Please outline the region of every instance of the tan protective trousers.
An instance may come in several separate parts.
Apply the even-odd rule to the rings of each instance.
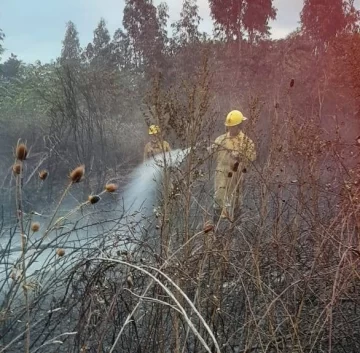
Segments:
[[[214,201],[215,202],[214,207],[216,210],[221,211],[221,216],[226,217],[232,219],[234,218],[234,212],[238,210],[239,207],[241,207],[240,192],[241,190],[243,177],[241,172],[231,172],[231,174],[227,171],[215,170],[215,178],[214,182],[215,186]]]

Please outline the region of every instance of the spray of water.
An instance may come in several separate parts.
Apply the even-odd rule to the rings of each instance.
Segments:
[[[125,216],[124,221],[133,223],[141,227],[145,218],[154,214],[153,210],[156,203],[157,192],[162,180],[164,172],[164,166],[169,167],[178,167],[191,150],[189,148],[184,150],[179,149],[163,154],[158,155],[137,167],[132,173],[129,184],[125,188],[120,199],[119,209]],[[36,271],[46,272],[54,270],[51,259],[53,259],[55,254],[54,245],[58,247],[70,246],[74,249],[83,249],[98,248],[103,240],[95,231],[89,230],[88,233],[80,234],[80,232],[71,232],[66,236],[62,236],[51,234],[47,240],[41,246],[41,253],[27,271],[28,276],[32,274]],[[5,255],[9,263],[14,263],[21,257],[21,249],[19,237],[15,237],[12,242],[11,247],[6,249],[0,246],[0,254]],[[40,250],[37,246],[32,247],[29,239],[28,248],[29,246],[28,257]],[[0,263],[0,280],[3,277],[7,266],[4,264]],[[32,242],[36,243],[41,236],[40,232],[32,236]],[[67,256],[67,261],[75,261],[78,256]],[[7,235],[3,234],[2,236],[5,243],[10,239]],[[86,224],[86,216],[82,221]]]
[[[152,213],[153,208],[156,203],[156,197],[158,189],[163,177],[165,167],[178,167],[191,150],[188,148],[183,150],[177,149],[170,152],[162,153],[147,161],[142,164],[134,170],[130,177],[131,181],[126,187],[121,199],[122,206],[126,214],[139,217],[148,216]]]

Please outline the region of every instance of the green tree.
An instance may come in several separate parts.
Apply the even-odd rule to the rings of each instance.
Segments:
[[[247,1],[245,8],[244,13],[243,23],[244,29],[248,34],[249,42],[252,43],[257,40],[266,37],[270,36],[270,28],[268,24],[270,19],[274,20],[276,17],[277,10],[272,6],[272,0],[254,0],[250,1]]]
[[[88,44],[83,52],[82,51],[81,58],[82,62],[88,64],[92,61],[94,54],[94,50],[93,45],[92,43],[88,43]]]
[[[301,21],[304,32],[308,34],[312,39],[318,43],[327,43],[334,37],[346,28],[347,18],[345,11],[346,8],[343,0],[304,0],[304,5],[301,14]]]
[[[182,10],[180,14],[180,20],[172,24],[174,41],[177,45],[182,46],[187,43],[193,43],[199,41],[201,37],[201,34],[199,30],[199,26],[201,19],[199,13],[199,9],[197,4],[197,0],[184,0],[183,3]]]
[[[130,44],[134,49],[134,56],[137,67],[144,67],[148,69],[156,69],[162,66],[163,63],[166,39],[164,36],[164,22],[166,18],[164,13],[165,7],[160,8],[162,11],[160,19],[156,8],[151,0],[126,0],[126,4],[124,10],[123,25],[129,36]]]
[[[243,38],[244,32],[248,32],[250,43],[256,38],[260,38],[269,35],[269,30],[268,23],[270,19],[276,19],[276,9],[272,6],[273,0],[209,0],[210,5],[211,15],[215,23],[215,29],[218,36],[223,37],[228,41],[234,40],[239,41]]]
[[[0,28],[0,59],[1,61],[1,56],[4,50],[2,45],[1,44],[1,43],[4,39],[5,36],[2,30]]]
[[[199,25],[202,19],[199,14],[199,9],[197,0],[183,0],[182,9],[180,15],[180,19],[176,22],[171,24],[173,31],[173,35],[171,41],[171,49],[172,59],[169,63],[173,66],[170,71],[171,73],[168,78],[168,81],[173,85],[178,78],[172,73],[175,72],[181,73],[190,77],[195,74],[196,70],[202,59],[202,50],[205,46],[207,41],[206,34],[200,32]]]
[[[345,0],[344,2],[346,18],[346,26],[345,31],[348,33],[359,33],[360,29],[360,11],[355,8],[354,4],[354,0]]]
[[[163,46],[167,45],[169,40],[168,39],[167,27],[169,16],[169,10],[168,6],[166,2],[163,2],[158,5],[157,10],[157,19],[159,26],[159,39]]]
[[[74,23],[69,21],[66,26],[66,30],[65,37],[62,43],[63,44],[60,61],[63,65],[63,63],[78,63],[80,60],[80,54],[81,50],[79,41],[78,32]]]
[[[88,44],[82,56],[83,61],[87,63],[96,68],[100,68],[113,69],[115,62],[112,53],[112,48],[111,37],[108,29],[107,28],[105,20],[102,18],[98,24],[97,28],[94,31],[93,42]]]
[[[215,31],[218,37],[224,37],[227,41],[233,40],[241,40],[242,36],[242,17],[244,6],[244,0],[209,0],[211,15],[214,21],[215,25]]]
[[[111,47],[110,43],[111,41],[111,37],[109,32],[106,26],[106,21],[102,18],[94,32],[93,47],[94,52],[93,53],[95,62],[98,64],[111,62]]]
[[[21,74],[17,76],[15,80],[0,80],[0,131],[6,133],[0,138],[5,138],[16,139],[20,136],[28,136],[33,133],[32,138],[36,137],[44,133],[44,129],[47,129],[50,97],[54,96],[59,97],[56,90],[55,64],[49,64],[42,65],[38,63],[34,65],[21,65],[20,70]],[[16,57],[13,55],[14,61]]]
[[[117,29],[114,34],[112,42],[112,55],[115,62],[120,69],[129,69],[132,67],[133,59],[133,54],[132,49],[130,45],[130,39],[127,33],[126,33],[121,29]]]
[[[18,60],[17,56],[12,53],[11,54],[11,55],[4,63],[0,65],[0,74],[2,79],[8,80],[16,77],[19,76],[22,63],[20,60]]]

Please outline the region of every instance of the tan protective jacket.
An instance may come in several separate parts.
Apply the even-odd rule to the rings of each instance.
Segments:
[[[212,150],[215,154],[216,161],[215,184],[215,208],[225,209],[230,207],[230,214],[233,214],[235,208],[239,207],[239,196],[242,180],[242,170],[257,158],[254,142],[241,131],[237,136],[232,137],[227,133],[220,136],[216,139],[212,147]]]
[[[162,141],[155,141],[157,142],[150,141],[145,145],[144,152],[144,163],[147,159],[151,158],[160,153],[168,152],[172,151],[171,150],[169,143],[165,141],[161,142]]]
[[[216,153],[217,169],[223,171],[231,171],[237,158],[240,162],[240,166],[244,167],[256,159],[256,153],[255,146],[252,140],[240,131],[239,135],[232,137],[230,137],[229,133],[224,134],[216,138],[213,148],[214,152]]]

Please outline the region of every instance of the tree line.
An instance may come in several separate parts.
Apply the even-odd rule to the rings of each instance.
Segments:
[[[165,115],[184,120],[189,112],[184,107],[184,93],[178,93],[187,85],[195,85],[195,73],[203,64],[204,55],[208,55],[212,81],[210,89],[212,93],[211,110],[207,115],[217,114],[216,124],[221,128],[223,116],[229,109],[240,106],[250,110],[254,100],[273,106],[287,91],[287,82],[293,78],[299,93],[294,102],[301,117],[314,111],[312,106],[319,101],[319,92],[328,89],[322,105],[322,114],[331,115],[334,109],[349,114],[359,107],[358,61],[359,55],[359,13],[352,0],[305,0],[300,16],[300,28],[283,40],[271,40],[269,22],[276,19],[277,11],[272,0],[208,0],[214,25],[213,34],[200,31],[201,18],[197,0],[184,0],[179,20],[169,25],[169,9],[165,1],[156,7],[152,0],[126,0],[121,27],[111,34],[107,28],[105,19],[101,19],[94,31],[92,42],[81,48],[76,24],[71,21],[67,23],[60,55],[51,63],[24,64],[13,52],[0,66],[0,134],[2,145],[0,164],[4,188],[10,180],[8,156],[15,139],[21,137],[33,141],[34,169],[42,160],[44,166],[53,171],[64,172],[59,165],[68,170],[79,163],[91,164],[98,183],[103,184],[105,178],[119,174],[118,169],[127,170],[141,161],[142,150],[138,148],[146,141],[144,116],[149,115],[153,120]],[[181,101],[173,109],[165,102],[171,98],[166,95],[172,89]],[[4,33],[0,31],[0,44],[7,41]],[[159,82],[160,92],[153,88],[154,82]],[[174,142],[179,137],[175,130]],[[58,158],[47,158],[55,153]]]

